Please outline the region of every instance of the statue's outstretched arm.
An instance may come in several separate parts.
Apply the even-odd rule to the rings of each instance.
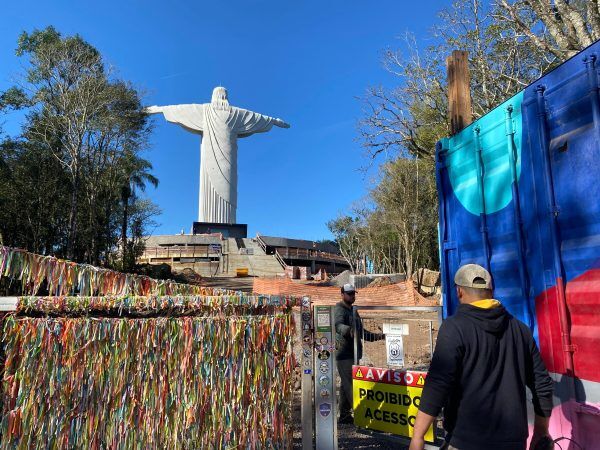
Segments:
[[[233,121],[229,121],[233,131],[237,133],[238,137],[242,138],[250,136],[256,133],[268,132],[274,125],[283,128],[288,128],[291,126],[280,119],[265,115],[259,113],[236,107],[232,107],[232,115]]]
[[[273,124],[279,127],[284,128],[290,128],[290,124],[289,124],[282,120],[278,118],[276,118],[275,120],[274,118]]]
[[[144,111],[148,114],[157,114],[162,113],[168,122],[179,124],[188,131],[195,133],[202,133],[204,126],[204,117],[203,106],[200,104],[184,104],[180,105],[156,106],[145,107]]]
[[[144,107],[144,112],[148,114],[156,114],[161,113],[163,112],[163,108],[159,106],[150,106],[145,108]]]

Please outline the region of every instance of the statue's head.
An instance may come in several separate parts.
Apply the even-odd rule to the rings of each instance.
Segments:
[[[211,103],[214,108],[219,109],[229,109],[230,107],[228,100],[227,90],[223,87],[217,87],[213,90]]]

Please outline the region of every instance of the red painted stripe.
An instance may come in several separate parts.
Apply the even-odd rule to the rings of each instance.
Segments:
[[[564,312],[567,320],[566,329],[570,336],[570,344],[573,350],[573,373],[575,377],[592,381],[600,382],[600,359],[597,355],[600,348],[600,269],[593,269],[569,281],[566,286],[566,302],[567,310]],[[565,374],[569,372],[565,359],[565,351],[566,339],[561,333],[561,312],[558,291],[560,283],[539,295],[536,299],[536,311],[538,323],[538,330],[541,354],[548,369],[552,372]]]

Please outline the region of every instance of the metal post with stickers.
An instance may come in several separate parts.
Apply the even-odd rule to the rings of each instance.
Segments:
[[[335,341],[333,315],[331,306],[313,306],[309,297],[303,297],[301,305],[302,369],[302,396],[301,411],[302,433],[302,450],[337,450],[337,425],[335,379]]]
[[[301,366],[302,370],[301,387],[302,391],[301,410],[302,438],[302,446],[303,450],[313,450],[313,434],[314,426],[313,422],[314,418],[313,409],[313,350],[314,349],[312,304],[309,297],[303,297],[301,304],[301,325],[302,349]]]
[[[335,383],[335,331],[332,306],[314,306],[315,330],[315,346],[314,365],[317,369],[314,378],[315,437],[316,450],[332,450],[337,449],[337,429]]]

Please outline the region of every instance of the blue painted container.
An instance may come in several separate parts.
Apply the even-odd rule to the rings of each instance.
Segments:
[[[488,268],[494,279],[495,295],[511,313],[532,328],[545,362],[557,382],[557,407],[553,416],[553,428],[561,435],[568,434],[585,448],[600,448],[600,255],[600,107],[599,90],[600,42],[597,42],[521,91],[457,134],[438,142],[436,153],[440,221],[439,226],[444,315],[453,315],[458,304],[453,281],[454,272],[463,264],[476,263]]]

